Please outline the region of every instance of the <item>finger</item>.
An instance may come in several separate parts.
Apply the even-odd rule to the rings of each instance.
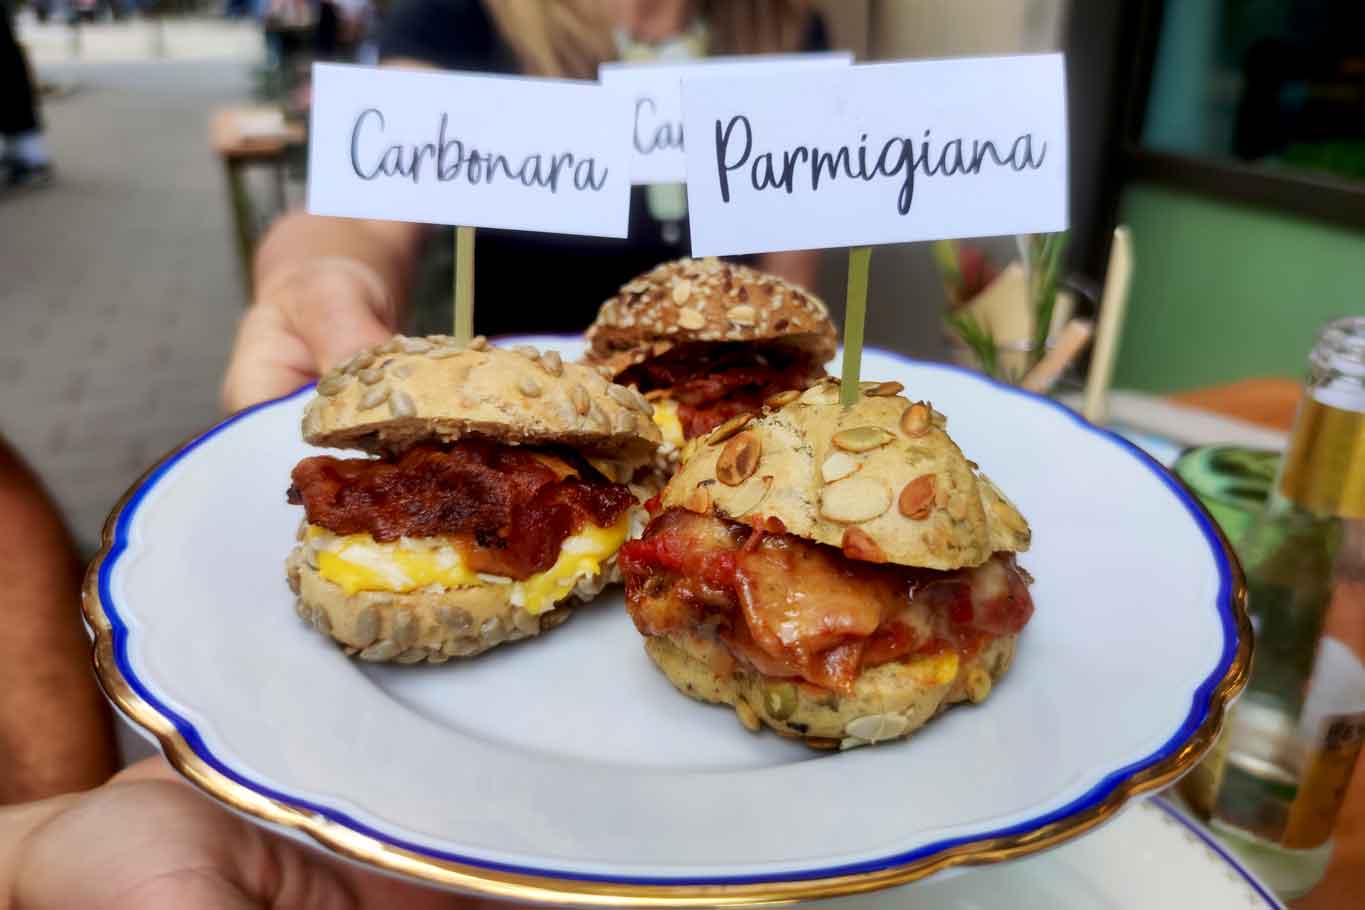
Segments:
[[[108,783],[128,783],[152,780],[179,780],[180,776],[171,766],[164,757],[158,754],[130,765],[112,777]]]
[[[259,402],[285,395],[316,377],[316,368],[312,354],[304,340],[296,335],[289,320],[276,304],[261,303],[251,307],[242,319],[222,388],[221,397],[224,409],[229,413]]]
[[[392,335],[396,313],[394,303],[378,275],[366,265],[341,257],[318,260],[286,271],[261,289],[258,298],[243,317],[222,390],[223,405],[231,411],[288,393],[363,349],[380,343]]]
[[[378,285],[356,269],[338,266],[318,272],[302,292],[290,295],[284,302],[283,311],[288,327],[311,354],[313,368],[318,374],[341,363],[363,349],[377,345],[391,337],[395,328],[379,315],[387,314],[388,306]]]
[[[351,892],[357,896],[361,910],[379,910],[391,907],[401,907],[405,910],[515,910],[522,905],[512,904],[454,893],[348,866],[344,873],[348,877]]]
[[[140,784],[138,803],[146,812],[158,805],[167,806],[155,827],[164,834],[172,829],[182,849],[198,843],[205,855],[216,856],[215,874],[195,883],[177,876],[164,884],[186,891],[167,891],[184,898],[192,886],[213,887],[216,879],[235,882],[243,893],[254,895],[269,906],[313,910],[352,905],[341,898],[349,893],[359,910],[384,910],[396,906],[409,910],[515,910],[515,905],[454,894],[341,861],[317,848],[298,845],[249,820],[238,819],[208,801],[156,802],[156,791],[143,789],[151,781],[186,783],[163,757],[155,756],[130,765],[111,780],[109,785]],[[173,900],[163,905],[167,907],[237,907],[234,903],[177,903]],[[221,900],[240,893],[234,888],[224,890]],[[150,900],[150,892],[139,896]]]
[[[514,910],[507,905],[476,901],[347,862],[326,853],[318,846],[304,846],[257,829],[253,847],[241,852],[248,860],[240,865],[248,892],[259,897],[266,906],[280,910],[329,910],[342,906],[356,910],[387,910],[392,907],[407,910],[482,910],[496,906],[500,910]]]
[[[222,878],[214,870],[182,869],[173,873],[151,879],[130,892],[116,896],[108,910],[184,910],[189,907],[195,910],[260,910],[261,904],[234,884]]]

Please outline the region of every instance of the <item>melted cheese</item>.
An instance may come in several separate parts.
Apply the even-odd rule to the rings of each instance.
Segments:
[[[579,581],[599,574],[602,563],[615,554],[628,536],[629,516],[625,516],[609,529],[588,525],[563,541],[558,559],[549,569],[522,580],[473,572],[465,565],[458,548],[443,538],[404,538],[392,543],[378,543],[368,534],[337,536],[318,526],[308,526],[305,541],[317,551],[318,574],[351,595],[363,590],[404,593],[431,586],[453,588],[495,585],[510,585],[509,601],[534,615],[545,612],[570,594]]]
[[[947,685],[957,678],[961,660],[957,651],[945,651],[939,653],[921,656],[912,656],[906,665],[927,686]]]
[[[681,449],[685,443],[684,432],[678,414],[678,407],[676,402],[671,399],[664,398],[653,402],[653,421],[659,429],[665,442]]]

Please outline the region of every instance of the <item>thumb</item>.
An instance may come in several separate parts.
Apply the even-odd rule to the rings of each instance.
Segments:
[[[152,780],[163,780],[178,781],[182,779],[163,756],[159,754],[139,761],[126,767],[112,777],[108,783],[125,783]]]
[[[222,388],[222,403],[229,412],[290,392],[362,349],[382,342],[392,335],[397,313],[378,277],[365,266],[345,260],[323,260],[289,274],[264,289],[242,318]]]
[[[350,260],[336,260],[324,271],[320,271],[305,288],[284,298],[283,309],[287,327],[308,352],[313,378],[345,361],[360,350],[377,345],[391,337],[396,329],[396,316],[387,291],[378,275],[367,267]]]
[[[248,309],[241,321],[222,386],[221,397],[224,410],[230,413],[265,400],[284,395],[309,381],[314,376],[311,358],[304,342],[292,333],[282,313],[276,308],[258,304]]]

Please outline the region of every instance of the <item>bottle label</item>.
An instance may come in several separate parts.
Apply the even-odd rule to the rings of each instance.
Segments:
[[[1297,793],[1289,811],[1288,819],[1281,841],[1283,846],[1293,849],[1309,849],[1325,843],[1330,837],[1352,776],[1357,758],[1365,744],[1365,712],[1330,716],[1323,718],[1320,737],[1308,763]]]
[[[1328,404],[1318,397],[1305,396],[1300,406],[1282,468],[1279,485],[1282,495],[1314,513],[1349,518],[1365,518],[1365,413]]]

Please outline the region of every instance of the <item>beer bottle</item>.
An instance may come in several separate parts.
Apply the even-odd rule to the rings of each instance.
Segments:
[[[1358,695],[1306,704],[1340,556],[1351,525],[1365,519],[1365,318],[1346,318],[1326,325],[1311,354],[1308,382],[1276,480],[1264,508],[1239,544],[1256,642],[1250,679],[1216,750],[1213,777],[1207,767],[1183,791],[1217,831],[1286,897],[1304,892],[1320,878],[1331,852],[1331,831],[1365,735],[1365,705]],[[1348,655],[1349,672],[1361,673],[1358,662]],[[1203,792],[1190,791],[1197,782]]]

